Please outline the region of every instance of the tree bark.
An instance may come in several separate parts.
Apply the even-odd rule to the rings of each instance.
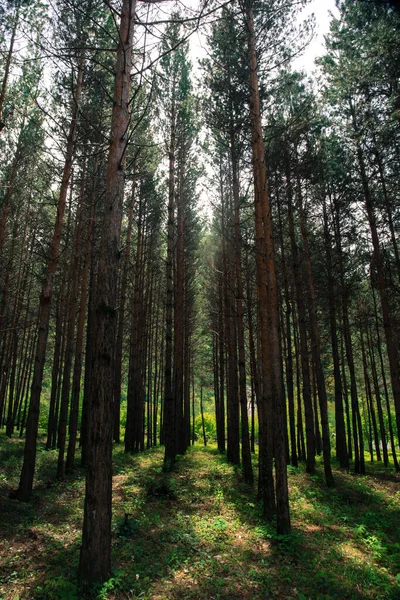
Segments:
[[[333,271],[331,250],[332,244],[329,232],[327,208],[325,199],[324,197],[323,202],[325,249],[327,265],[329,311],[332,353],[334,372],[335,415],[336,435],[336,454],[341,467],[348,468],[349,464],[348,454],[346,444],[346,437],[342,393],[342,383],[340,369],[339,349],[336,325],[336,297],[334,285]]]
[[[260,402],[262,426],[262,435],[265,436],[262,451],[264,482],[264,515],[269,518],[275,510],[274,485],[272,475],[272,455],[275,459],[277,529],[279,534],[286,534],[290,532],[290,520],[285,447],[285,428],[286,430],[280,347],[278,298],[275,265],[271,208],[267,188],[264,142],[262,129],[256,54],[253,10],[250,2],[246,2],[248,41],[251,128],[252,142],[252,156],[254,183],[257,286],[258,307],[261,341],[261,351],[263,378]]]
[[[98,270],[93,299],[92,353],[90,369],[92,378],[87,406],[87,466],[83,529],[79,568],[79,579],[82,587],[86,588],[95,583],[106,581],[111,576],[111,532],[113,404],[113,351],[115,343],[118,265],[125,176],[125,161],[128,140],[130,85],[136,0],[124,0],[122,6],[115,73],[114,103],[112,113],[111,138],[107,164],[105,202]]]
[[[39,327],[30,402],[27,423],[24,457],[19,486],[16,495],[19,501],[29,501],[32,494],[36,457],[36,445],[38,430],[41,391],[49,326],[51,304],[53,293],[56,270],[59,262],[62,228],[66,204],[67,195],[75,149],[78,111],[83,82],[84,55],[83,50],[79,62],[74,99],[74,104],[67,142],[66,155],[57,209],[56,221],[50,248],[50,256],[47,271],[40,298],[39,319]]]

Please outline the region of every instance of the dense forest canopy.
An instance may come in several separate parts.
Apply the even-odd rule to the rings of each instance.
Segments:
[[[310,0],[215,0],[189,4],[130,0],[2,0],[0,4],[0,419],[6,444],[18,438],[24,445],[18,487],[10,492],[12,499],[27,503],[36,495],[37,455],[44,448],[54,456],[54,476],[60,482],[84,467],[86,483],[78,576],[82,593],[111,578],[113,455],[121,446],[128,455],[163,445],[163,472],[174,472],[179,458],[196,442],[217,444],[218,451],[239,468],[249,489],[256,484],[264,521],[274,521],[279,536],[291,534],[288,465],[314,476],[322,464],[326,487],[334,489],[337,467],[364,476],[369,461],[398,472],[400,428],[400,260],[399,251],[400,209],[400,13],[395,1],[340,0],[313,75],[295,70],[293,64],[314,34],[315,19],[301,17]],[[195,67],[191,40],[199,33],[207,54]]]

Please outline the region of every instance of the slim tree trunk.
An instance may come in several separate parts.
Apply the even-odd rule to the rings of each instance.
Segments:
[[[311,343],[311,351],[316,374],[316,378],[321,417],[323,455],[325,479],[328,487],[334,487],[334,482],[331,467],[331,456],[327,398],[325,380],[321,359],[320,338],[317,317],[317,312],[316,301],[313,278],[311,268],[311,261],[308,242],[308,237],[304,212],[301,185],[296,156],[297,180],[297,196],[298,200],[301,232],[304,249],[308,288]]]
[[[0,92],[0,134],[5,125],[3,121],[3,107],[6,95],[9,76],[10,72],[11,62],[13,54],[16,35],[19,22],[20,6],[20,0],[17,0],[14,20],[11,35],[9,49],[7,55],[5,67],[2,84]]]
[[[378,416],[380,439],[382,450],[384,465],[388,466],[389,463],[386,436],[386,430],[384,422],[383,412],[376,365],[373,343],[371,333],[370,325],[368,322],[367,337],[367,348],[369,360],[371,368],[372,378]]]
[[[246,292],[247,312],[249,335],[249,342],[250,366],[251,370],[252,392],[251,419],[251,451],[255,453],[255,403],[258,407],[259,401],[259,380],[257,366],[256,354],[254,336],[253,314],[252,305],[252,299],[250,281],[250,271],[248,261],[248,253],[246,253]]]
[[[372,290],[374,305],[375,322],[375,326],[380,367],[385,396],[385,402],[387,414],[391,449],[395,468],[397,472],[400,471],[400,466],[397,458],[395,441],[393,427],[391,410],[387,383],[383,359],[383,355],[381,346],[381,342],[377,311],[375,294],[373,288]]]
[[[348,468],[349,464],[348,454],[346,444],[346,437],[342,393],[342,383],[340,369],[339,349],[338,342],[336,324],[336,297],[334,285],[332,259],[331,250],[332,244],[329,232],[326,202],[324,197],[323,205],[325,248],[327,267],[328,289],[330,324],[332,352],[334,371],[335,414],[336,436],[336,454],[341,467]]]
[[[88,284],[92,245],[91,241],[93,228],[94,212],[95,182],[92,189],[89,219],[86,237],[84,263],[81,275],[81,293],[76,338],[75,358],[73,374],[71,404],[69,423],[69,439],[66,462],[66,472],[72,471],[74,465],[79,413],[79,401],[81,385],[81,378],[83,359],[83,346],[85,322],[88,297]],[[95,161],[94,172],[94,178],[96,182],[97,170],[97,161]]]
[[[166,308],[165,359],[164,386],[164,408],[163,429],[165,446],[164,465],[164,470],[170,471],[176,459],[175,407],[175,399],[173,391],[172,370],[173,346],[173,267],[174,223],[175,163],[175,123],[176,117],[175,102],[174,98],[172,102],[170,130],[169,159],[169,188],[168,211],[167,236],[166,279]]]
[[[179,154],[179,183],[176,196],[177,214],[176,264],[175,283],[174,326],[174,380],[175,414],[176,450],[178,454],[182,454],[186,451],[185,442],[185,438],[183,432],[183,368],[184,346],[184,282],[185,278],[184,267],[184,223],[183,186],[185,170],[185,157],[181,141],[181,146]]]
[[[360,334],[363,368],[364,374],[365,388],[368,412],[369,420],[374,442],[377,459],[380,463],[382,459],[381,456],[377,424],[375,410],[373,403],[370,378],[368,370],[367,357],[364,339],[364,333],[362,327],[363,326],[360,322]],[[371,458],[373,455],[371,449]]]
[[[381,250],[379,240],[373,203],[365,166],[364,156],[360,143],[357,142],[356,150],[363,191],[366,210],[371,234],[376,271],[381,303],[384,330],[391,377],[392,390],[396,414],[396,419],[398,434],[400,438],[400,383],[398,359],[398,346],[397,341],[394,336],[392,322],[386,288]],[[350,100],[350,107],[354,132],[357,137],[359,130],[354,105]]]
[[[219,426],[218,449],[221,453],[225,452],[225,350],[224,352],[225,345],[224,316],[223,285],[222,276],[220,274],[218,281],[218,299],[219,297],[218,318],[219,346],[219,381],[220,397],[218,421]]]
[[[122,375],[123,340],[125,321],[125,308],[131,249],[133,212],[135,197],[136,179],[135,175],[133,176],[131,198],[129,206],[126,241],[124,251],[124,263],[122,267],[122,277],[120,291],[120,295],[118,317],[118,326],[115,352],[114,375],[114,390],[115,394],[114,399],[114,430],[113,437],[115,442],[120,443],[120,409],[121,397]]]
[[[335,233],[340,279],[341,296],[343,327],[343,335],[345,343],[346,356],[350,377],[350,389],[352,413],[352,423],[354,446],[354,454],[355,460],[354,469],[356,473],[365,474],[364,449],[361,417],[359,407],[353,348],[349,319],[348,298],[348,293],[345,285],[343,263],[343,255],[341,239],[339,205],[336,197],[334,197]]]
[[[200,404],[201,418],[202,426],[203,440],[204,446],[207,446],[207,438],[206,434],[204,417],[203,404],[203,384],[201,381],[200,386]]]
[[[227,460],[233,464],[240,465],[240,460],[239,411],[239,393],[237,349],[237,337],[234,300],[235,290],[234,265],[232,264],[231,249],[230,229],[228,225],[228,211],[226,194],[223,188],[222,161],[221,159],[220,172],[220,179],[222,246],[222,256],[224,279],[223,285],[224,303],[225,331],[226,355],[227,359],[226,378],[227,440]]]
[[[61,394],[60,415],[58,430],[58,445],[59,451],[57,469],[57,479],[63,479],[65,472],[65,464],[64,457],[66,442],[69,403],[70,399],[71,381],[71,376],[74,346],[74,337],[77,313],[81,255],[81,242],[83,227],[83,211],[82,207],[86,175],[86,159],[84,159],[81,177],[82,177],[79,204],[77,208],[77,225],[75,233],[74,250],[70,272],[72,282],[67,315],[66,340],[66,346],[64,358],[64,364],[62,390]]]
[[[288,211],[288,220],[292,254],[293,266],[293,275],[295,286],[300,346],[300,358],[302,378],[302,392],[304,407],[306,438],[306,472],[312,475],[315,471],[316,436],[315,435],[313,410],[311,390],[311,383],[308,353],[306,317],[299,253],[294,224],[294,219],[292,197],[293,193],[289,161],[289,157],[286,158],[286,176]]]
[[[20,479],[19,487],[16,493],[17,499],[21,501],[29,501],[32,494],[36,457],[36,446],[39,418],[40,400],[49,326],[51,304],[56,271],[59,260],[62,229],[68,189],[70,179],[75,148],[76,133],[77,127],[78,108],[82,89],[83,79],[84,56],[82,51],[78,69],[76,86],[74,96],[74,106],[67,141],[66,155],[57,209],[56,221],[50,248],[50,254],[47,271],[40,298],[39,321],[39,329],[35,359],[35,364],[31,392],[27,424],[23,466]]]
[[[281,212],[281,204],[278,200],[279,233],[282,270],[284,285],[286,327],[285,331],[286,339],[285,347],[286,377],[286,384],[288,400],[289,423],[290,441],[290,459],[292,466],[298,467],[296,447],[295,415],[294,402],[293,358],[292,351],[291,316],[292,311],[291,306],[286,261],[283,233],[283,226]]]

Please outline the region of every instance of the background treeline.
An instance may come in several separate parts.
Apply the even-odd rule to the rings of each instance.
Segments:
[[[397,457],[400,430],[399,317],[400,260],[398,247],[399,213],[400,15],[389,2],[341,1],[339,19],[333,19],[316,78],[292,70],[291,62],[310,36],[314,22],[298,20],[304,2],[242,0],[222,7],[206,3],[197,19],[171,10],[168,19],[151,3],[60,0],[49,5],[36,0],[14,0],[0,3],[1,90],[0,95],[0,417],[7,436],[26,436],[23,467],[16,497],[23,502],[32,498],[37,442],[57,451],[57,478],[73,470],[77,454],[88,472],[80,577],[83,583],[108,578],[111,553],[95,554],[93,539],[111,548],[111,441],[134,453],[160,443],[165,445],[164,469],[168,470],[196,437],[216,436],[218,447],[233,464],[242,464],[245,481],[254,483],[254,452],[258,449],[258,486],[267,519],[276,514],[279,533],[290,532],[286,465],[304,463],[308,473],[314,473],[317,455],[322,454],[327,486],[334,486],[330,450],[341,466],[364,474],[366,458],[399,468]],[[189,37],[203,18],[209,53],[195,79],[189,56]],[[101,525],[89,521],[94,510]]]

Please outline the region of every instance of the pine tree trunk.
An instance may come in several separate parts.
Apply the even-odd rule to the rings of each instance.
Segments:
[[[14,21],[12,29],[10,42],[9,49],[7,55],[3,78],[2,85],[0,92],[0,134],[5,125],[3,121],[3,107],[6,95],[9,76],[10,72],[11,62],[13,54],[16,35],[19,22],[20,6],[20,0],[17,0]]]
[[[286,339],[284,344],[285,350],[285,362],[286,384],[288,404],[290,441],[290,461],[293,466],[298,467],[298,462],[296,448],[295,414],[294,403],[294,391],[293,368],[292,343],[291,326],[291,316],[292,310],[290,300],[288,277],[286,265],[286,260],[283,233],[283,227],[281,211],[281,204],[279,199],[277,203],[279,223],[279,232],[281,259],[281,264],[284,286],[285,308],[285,315],[286,327],[283,328]]]
[[[175,170],[175,102],[173,98],[172,105],[170,127],[169,162],[169,188],[168,211],[167,236],[166,281],[166,306],[165,349],[164,391],[163,434],[165,446],[164,463],[164,470],[169,471],[175,462],[176,456],[175,408],[175,400],[172,381],[173,335],[173,268],[174,246],[174,218]]]
[[[368,372],[367,355],[364,338],[364,333],[362,328],[362,324],[360,324],[360,335],[361,343],[362,359],[364,374],[365,387],[368,410],[368,414],[371,422],[372,427],[372,431],[377,459],[380,463],[382,460],[380,446],[375,409],[373,402],[370,377]]]
[[[400,438],[400,382],[398,362],[398,345],[393,333],[392,318],[390,312],[389,303],[387,295],[381,249],[379,241],[375,215],[371,194],[366,171],[363,152],[359,142],[357,142],[356,151],[361,180],[364,196],[365,205],[371,234],[376,271],[381,303],[384,330],[391,377],[392,390],[395,406],[398,435]],[[354,105],[350,101],[350,108],[352,116],[353,127],[355,135],[358,136],[358,127]]]
[[[392,419],[388,388],[387,384],[382,352],[377,310],[375,294],[373,288],[372,291],[374,304],[375,324],[376,335],[377,337],[377,347],[378,351],[381,374],[384,388],[386,409],[387,415],[391,448],[394,465],[397,472],[400,471],[400,466],[397,458]]]
[[[179,184],[176,197],[177,213],[176,265],[175,280],[174,327],[174,380],[175,414],[176,450],[178,454],[183,454],[186,450],[184,433],[183,428],[183,368],[184,346],[184,283],[185,279],[184,266],[184,211],[183,186],[185,170],[185,160],[184,151],[181,144],[179,155]]]
[[[315,471],[316,437],[315,435],[313,410],[311,390],[311,383],[308,353],[306,318],[302,280],[298,246],[295,233],[293,209],[292,196],[293,194],[289,161],[289,157],[286,158],[286,177],[288,212],[288,220],[292,254],[293,266],[293,276],[295,284],[296,299],[298,318],[298,323],[300,346],[300,356],[302,379],[302,394],[304,406],[305,425],[306,435],[306,472],[312,475]]]
[[[386,431],[384,421],[381,398],[380,392],[374,352],[370,326],[368,322],[367,337],[367,350],[371,367],[372,379],[378,415],[379,429],[384,465],[387,467],[389,463],[386,436]]]
[[[81,293],[76,338],[75,358],[73,374],[71,404],[69,423],[69,439],[66,462],[66,472],[72,471],[74,465],[79,413],[79,404],[81,384],[81,378],[83,359],[83,344],[85,323],[88,295],[88,287],[89,271],[91,262],[92,238],[94,215],[95,182],[92,189],[89,219],[86,238],[84,262],[81,277]],[[94,178],[96,182],[97,170],[97,161],[95,161],[94,172]]]
[[[336,453],[340,466],[344,468],[348,468],[349,462],[346,444],[346,437],[342,393],[342,383],[340,369],[339,349],[336,326],[336,297],[334,285],[331,249],[332,245],[329,233],[326,203],[324,198],[323,203],[325,248],[327,267],[329,310],[331,337],[332,353],[334,372],[335,415],[336,435]]]
[[[349,319],[348,300],[348,295],[344,280],[343,257],[341,238],[339,208],[338,202],[336,197],[334,197],[335,223],[335,232],[338,262],[338,266],[340,277],[343,329],[343,335],[345,343],[346,356],[350,377],[350,392],[351,400],[354,449],[354,454],[355,460],[354,469],[356,473],[365,474],[364,452],[364,448],[361,418],[359,407],[355,370],[353,348]]]
[[[120,291],[120,295],[118,317],[118,326],[115,352],[114,375],[114,414],[113,419],[114,425],[113,438],[116,443],[120,443],[120,409],[121,399],[122,377],[123,340],[125,321],[125,308],[131,249],[133,214],[135,198],[136,178],[134,174],[132,185],[131,200],[129,206],[126,240],[124,251],[124,262],[122,268],[122,277]]]
[[[203,404],[203,384],[201,381],[200,386],[200,406],[201,418],[202,426],[203,440],[204,446],[207,446],[207,438],[206,434],[204,417]]]
[[[219,355],[218,359],[219,369],[219,387],[220,393],[219,414],[217,419],[218,429],[218,449],[221,453],[225,452],[225,345],[224,316],[223,284],[222,277],[222,273],[218,280],[218,321],[219,343]]]
[[[222,255],[224,279],[223,283],[226,351],[227,362],[226,373],[226,403],[227,425],[227,459],[231,464],[240,465],[239,408],[239,394],[237,348],[237,336],[234,301],[235,271],[232,263],[231,248],[227,215],[228,211],[226,194],[223,188],[222,167],[222,160],[220,167],[221,205],[222,245]]]
[[[250,79],[250,103],[252,146],[252,155],[255,195],[255,229],[258,310],[260,329],[263,378],[260,402],[262,421],[262,435],[266,437],[263,443],[264,506],[265,517],[270,517],[275,510],[274,487],[272,476],[272,454],[275,459],[277,529],[279,534],[286,534],[290,532],[290,521],[285,446],[285,434],[286,428],[280,347],[278,299],[272,229],[272,217],[267,188],[265,156],[261,118],[253,13],[251,4],[247,3],[248,46]]]
[[[78,107],[82,90],[84,57],[82,52],[78,69],[76,86],[74,96],[74,107],[68,135],[66,154],[57,211],[56,221],[50,248],[50,254],[47,271],[40,298],[39,321],[39,328],[31,393],[27,423],[23,465],[18,489],[16,495],[19,501],[29,501],[32,494],[36,457],[36,444],[38,431],[40,400],[49,326],[51,304],[56,271],[59,261],[62,229],[68,189],[72,169],[72,165],[75,149],[75,144],[77,125]]]
[[[245,353],[245,342],[243,316],[244,313],[243,306],[244,293],[243,288],[242,261],[241,257],[242,243],[240,225],[239,200],[239,185],[237,159],[234,146],[234,135],[231,127],[231,158],[234,213],[235,245],[236,291],[236,316],[238,339],[239,379],[240,408],[241,412],[242,446],[242,462],[244,478],[245,482],[252,485],[254,481],[251,457],[248,418]]]
[[[106,177],[105,204],[98,269],[93,298],[92,354],[90,395],[87,401],[87,464],[83,532],[79,568],[79,580],[83,588],[88,588],[91,584],[109,580],[111,573],[111,533],[113,405],[113,352],[115,344],[117,320],[116,316],[118,268],[124,190],[126,150],[128,139],[130,84],[133,44],[133,35],[136,0],[123,0],[115,72],[114,102],[112,111],[111,136]]]
[[[63,381],[62,385],[60,409],[60,416],[58,428],[58,445],[59,451],[57,469],[57,479],[63,479],[65,474],[65,464],[64,457],[67,434],[68,410],[69,406],[71,385],[71,376],[74,347],[74,337],[78,304],[78,298],[81,255],[81,242],[83,227],[83,212],[82,207],[86,175],[86,159],[84,158],[83,166],[81,175],[82,179],[81,184],[79,204],[77,208],[77,225],[75,233],[74,250],[69,276],[72,280],[71,291],[69,297],[67,316],[66,339],[66,346],[64,358]]]

